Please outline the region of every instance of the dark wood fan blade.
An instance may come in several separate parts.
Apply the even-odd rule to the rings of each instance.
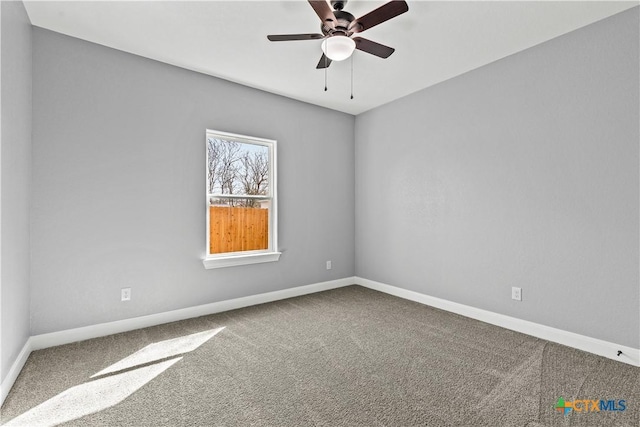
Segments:
[[[333,60],[329,59],[323,52],[323,54],[316,68],[317,69],[321,69],[328,68]]]
[[[355,32],[355,33],[364,31],[408,11],[408,6],[406,2],[402,0],[398,1],[391,1],[361,17],[353,21],[349,26],[349,30]]]
[[[353,39],[356,44],[356,49],[363,51],[382,58],[388,58],[395,50],[395,49],[372,41],[361,37],[354,37]]]
[[[325,24],[331,28],[335,28],[335,16],[329,5],[326,0],[308,0],[310,4],[324,25]]]
[[[285,35],[267,35],[268,40],[273,41],[285,41],[306,40],[312,40],[321,39],[325,36],[321,34],[289,34]]]

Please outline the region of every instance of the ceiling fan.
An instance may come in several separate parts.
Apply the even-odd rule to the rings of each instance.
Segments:
[[[391,1],[357,19],[351,14],[343,10],[348,1],[334,0],[329,1],[335,10],[331,10],[326,0],[308,0],[321,21],[321,33],[274,35],[267,35],[269,41],[321,40],[323,40],[322,45],[323,54],[316,68],[321,69],[328,68],[332,61],[339,61],[348,58],[357,49],[382,58],[387,58],[393,53],[395,49],[361,37],[352,37],[353,35],[364,31],[408,11],[408,4],[403,0],[397,0]]]

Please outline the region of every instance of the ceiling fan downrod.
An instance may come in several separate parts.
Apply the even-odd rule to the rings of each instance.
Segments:
[[[347,3],[347,0],[331,0],[330,3],[333,9],[338,10],[338,11],[343,10]]]

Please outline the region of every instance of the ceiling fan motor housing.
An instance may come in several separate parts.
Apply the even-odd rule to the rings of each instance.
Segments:
[[[324,35],[329,36],[339,35],[350,36],[353,34],[353,31],[349,31],[349,27],[351,23],[356,18],[351,14],[345,11],[337,10],[333,12],[335,17],[334,28],[324,24],[321,24],[321,30]]]

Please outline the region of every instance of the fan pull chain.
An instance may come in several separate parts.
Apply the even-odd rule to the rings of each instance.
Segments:
[[[325,78],[325,85],[324,90],[326,93],[327,89],[327,68],[328,70],[327,63],[327,58],[325,54],[325,66],[324,70]]]
[[[354,99],[353,92],[353,68],[354,60],[354,56],[352,53],[351,58],[351,94],[350,99]]]

